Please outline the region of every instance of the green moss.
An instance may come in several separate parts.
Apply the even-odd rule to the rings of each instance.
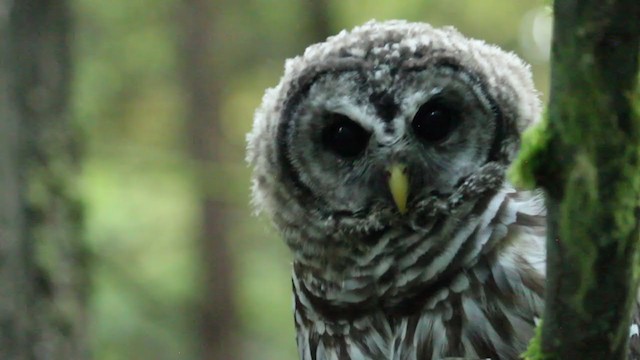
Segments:
[[[640,208],[640,199],[636,196],[631,196],[631,194],[640,194],[640,147],[636,146],[637,141],[629,143],[625,150],[625,155],[617,167],[621,169],[623,181],[616,186],[615,193],[615,202],[616,206],[613,211],[615,226],[613,237],[621,239],[633,239],[631,234],[636,231],[637,223],[636,209]],[[631,121],[636,131],[632,131],[630,135],[637,135],[640,122],[640,92],[636,91],[630,98],[631,102]],[[621,243],[619,248],[621,252],[626,251],[626,245]]]
[[[513,184],[519,187],[531,189],[537,186],[536,177],[537,169],[547,161],[543,154],[547,151],[550,137],[549,135],[547,115],[545,114],[540,122],[531,127],[524,132],[522,136],[522,146],[518,157],[514,162],[509,170],[508,177]]]
[[[631,234],[636,230],[637,224],[636,209],[640,206],[637,196],[631,196],[631,194],[636,194],[640,193],[640,174],[637,164],[623,164],[623,171],[626,180],[619,183],[614,190],[615,199],[611,201],[616,205],[612,210],[612,215],[614,219],[615,226],[612,232],[612,238],[619,239],[631,239]],[[629,163],[638,161],[638,155],[631,157],[626,157],[629,161]],[[621,241],[619,249],[622,253],[627,248],[625,243]]]
[[[584,241],[593,237],[593,228],[599,226],[594,223],[594,219],[598,219],[599,206],[598,185],[598,177],[597,170],[592,161],[586,153],[581,152],[575,155],[575,164],[570,171],[565,188],[565,199],[560,206],[560,227],[559,231],[560,239],[563,242],[567,257],[567,261],[570,261],[578,276],[575,286],[576,288],[571,299],[567,299],[578,313],[586,311],[583,304],[587,291],[595,286],[593,272],[598,252],[597,241]]]
[[[554,360],[556,357],[544,353],[542,349],[542,342],[541,338],[542,328],[542,320],[536,328],[534,337],[530,341],[527,350],[520,356],[525,360]]]

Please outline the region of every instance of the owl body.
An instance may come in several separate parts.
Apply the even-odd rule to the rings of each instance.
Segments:
[[[268,215],[293,253],[293,286],[298,347],[301,359],[516,359],[524,350],[542,313],[545,271],[545,209],[540,193],[514,189],[505,179],[505,172],[519,150],[521,132],[540,117],[540,103],[527,66],[516,56],[480,41],[466,38],[452,28],[437,29],[425,24],[397,21],[371,22],[308,47],[303,55],[287,61],[281,83],[266,92],[248,138],[248,160],[253,169],[253,202],[257,209]]]
[[[319,274],[313,266],[298,262],[294,265],[295,322],[300,359],[410,359],[419,360],[453,358],[476,359],[518,359],[532,336],[536,319],[542,315],[544,280],[544,210],[537,194],[522,193],[506,188],[468,209],[463,224],[460,219],[448,218],[439,230],[422,232],[411,229],[396,229],[380,234],[373,250],[353,259],[354,264],[348,273]]]

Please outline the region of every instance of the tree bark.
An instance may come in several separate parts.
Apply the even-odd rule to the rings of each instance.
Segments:
[[[215,197],[209,189],[211,176],[224,179],[222,168],[224,148],[219,117],[224,74],[221,68],[222,44],[226,36],[217,28],[219,18],[225,5],[224,1],[200,0],[185,0],[182,27],[183,76],[185,92],[187,96],[187,140],[191,157],[194,161],[197,190],[200,197],[200,222],[201,226],[198,245],[200,251],[201,275],[203,289],[202,300],[199,306],[199,332],[201,348],[201,359],[239,359],[239,350],[237,334],[238,322],[235,303],[232,260],[227,237],[230,205]]]
[[[638,57],[640,49],[640,0],[555,0],[554,5],[554,28],[551,65],[551,89],[547,120],[525,139],[519,165],[523,180],[546,189],[548,212],[548,243],[546,305],[540,342],[534,352],[531,346],[528,356],[533,359],[627,359],[630,318],[635,303],[638,281],[635,269],[638,263],[640,178],[640,117],[633,103],[638,97]]]
[[[78,148],[68,112],[71,61],[70,57],[71,17],[67,1],[33,0],[12,1],[0,0],[0,95],[0,284],[0,359],[82,359],[87,357],[85,318],[85,295],[87,283],[81,237],[82,213],[74,182],[78,172]]]

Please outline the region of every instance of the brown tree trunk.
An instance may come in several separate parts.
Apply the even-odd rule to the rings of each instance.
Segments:
[[[0,0],[0,120],[0,285],[0,359],[82,359],[87,357],[85,318],[85,294],[87,285],[81,236],[82,217],[74,180],[78,174],[78,153],[75,134],[68,115],[70,72],[70,14],[67,0]]]
[[[183,75],[187,104],[188,146],[195,165],[197,188],[200,196],[201,226],[199,243],[203,292],[199,310],[199,332],[202,358],[214,360],[239,359],[237,332],[238,322],[235,309],[232,260],[227,240],[227,226],[229,215],[229,206],[221,199],[215,197],[210,189],[212,177],[219,179],[225,178],[222,168],[224,148],[222,136],[219,126],[221,91],[223,87],[223,72],[220,68],[220,58],[225,53],[219,49],[225,35],[218,29],[218,18],[221,14],[222,1],[202,0],[184,0],[184,7],[182,48],[183,54]],[[214,181],[223,185],[225,181]]]
[[[621,360],[627,357],[631,310],[635,308],[639,235],[638,216],[640,192],[640,115],[632,102],[638,97],[638,58],[640,50],[640,0],[555,0],[554,5],[554,28],[551,65],[551,90],[547,124],[523,146],[523,156],[520,161],[525,177],[546,190],[549,213],[546,305],[540,342],[537,351],[529,350],[529,357],[533,359],[566,359]]]

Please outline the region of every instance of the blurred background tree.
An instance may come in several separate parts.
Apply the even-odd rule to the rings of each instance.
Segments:
[[[73,22],[69,2],[62,0],[56,2],[41,0],[10,1],[2,0],[0,4],[0,284],[0,359],[85,359],[88,354],[86,326],[86,297],[88,290],[85,245],[82,239],[83,216],[77,188],[80,160],[79,132],[69,113],[69,92],[72,79],[71,36]]]
[[[185,101],[186,136],[185,140],[192,162],[197,165],[194,171],[195,188],[199,194],[199,222],[200,233],[196,240],[200,256],[195,259],[201,263],[198,275],[200,287],[197,312],[199,316],[198,337],[200,343],[198,356],[203,359],[235,359],[239,358],[238,327],[235,297],[234,275],[228,237],[230,212],[234,205],[211,190],[213,183],[216,189],[225,188],[225,170],[222,166],[227,145],[221,128],[221,91],[228,82],[220,56],[215,55],[224,52],[224,29],[218,28],[221,12],[215,11],[227,6],[223,0],[184,0],[180,21],[182,32],[180,55]]]
[[[249,203],[249,171],[244,161],[245,133],[251,128],[253,112],[267,87],[274,86],[282,74],[284,59],[300,54],[306,46],[344,28],[351,28],[372,18],[380,20],[396,18],[455,26],[465,34],[511,49],[532,63],[538,89],[547,91],[547,63],[551,21],[545,0],[430,1],[328,0],[237,0],[71,0],[70,6],[76,19],[72,55],[71,112],[73,123],[82,126],[86,146],[79,188],[85,205],[86,243],[91,277],[88,336],[91,353],[95,359],[204,359],[296,359],[295,342],[291,309],[289,252],[264,219],[253,216]],[[51,11],[65,3],[48,1]]]

